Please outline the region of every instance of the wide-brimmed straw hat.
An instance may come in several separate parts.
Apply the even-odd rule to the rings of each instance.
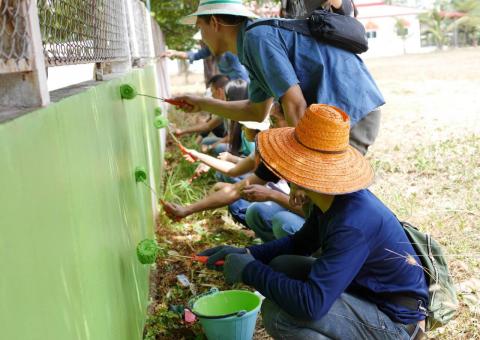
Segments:
[[[194,25],[196,22],[197,16],[206,15],[224,14],[227,15],[241,16],[251,18],[255,18],[259,17],[244,6],[242,0],[201,0],[198,7],[197,11],[191,14],[180,19],[181,24]]]
[[[278,128],[262,132],[257,135],[257,150],[265,165],[276,174],[290,182],[309,190],[330,195],[351,193],[368,187],[373,181],[374,173],[370,164],[359,151],[349,145],[350,120],[348,115],[336,107],[320,104],[313,104],[308,108],[296,127]]]

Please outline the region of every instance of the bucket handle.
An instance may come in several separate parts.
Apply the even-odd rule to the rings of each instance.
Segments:
[[[203,315],[194,311],[193,307],[196,301],[201,298],[210,295],[215,294],[219,292],[218,288],[214,287],[213,287],[208,291],[206,292],[193,297],[193,298],[189,300],[188,304],[188,308],[192,313],[198,317],[204,318],[207,319],[219,319],[233,316],[240,317],[246,314],[248,312],[245,310],[241,310],[237,312],[232,313],[218,316],[209,316]]]

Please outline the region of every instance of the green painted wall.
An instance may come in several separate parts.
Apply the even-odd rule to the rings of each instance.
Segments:
[[[75,339],[96,340],[133,340],[141,338],[145,318],[148,295],[148,267],[140,265],[136,259],[135,248],[138,241],[153,234],[155,202],[145,185],[134,183],[134,168],[140,164],[150,170],[151,184],[158,189],[161,161],[158,131],[153,127],[154,109],[159,104],[156,100],[138,97],[130,101],[121,101],[118,88],[123,81],[134,84],[140,92],[154,94],[158,88],[155,65],[142,70],[136,70],[121,79],[101,83],[49,106],[0,125],[0,338],[8,340],[71,340]]]

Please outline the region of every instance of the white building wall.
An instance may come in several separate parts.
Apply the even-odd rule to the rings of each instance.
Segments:
[[[369,23],[373,23],[378,27],[375,29],[367,29],[367,31],[376,31],[376,38],[369,39],[369,49],[366,53],[362,54],[362,57],[370,57],[393,56],[400,55],[406,53],[422,53],[420,35],[420,24],[416,15],[405,15],[407,16],[368,18],[361,18],[360,20],[365,26]],[[396,34],[396,26],[397,18],[405,20],[409,23],[408,30],[408,34],[405,42]]]

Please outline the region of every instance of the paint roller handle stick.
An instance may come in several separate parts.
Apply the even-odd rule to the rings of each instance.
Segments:
[[[208,260],[208,256],[206,256],[194,255],[193,259],[198,262],[206,264]],[[214,263],[215,266],[223,266],[225,262],[224,260],[219,260]]]

